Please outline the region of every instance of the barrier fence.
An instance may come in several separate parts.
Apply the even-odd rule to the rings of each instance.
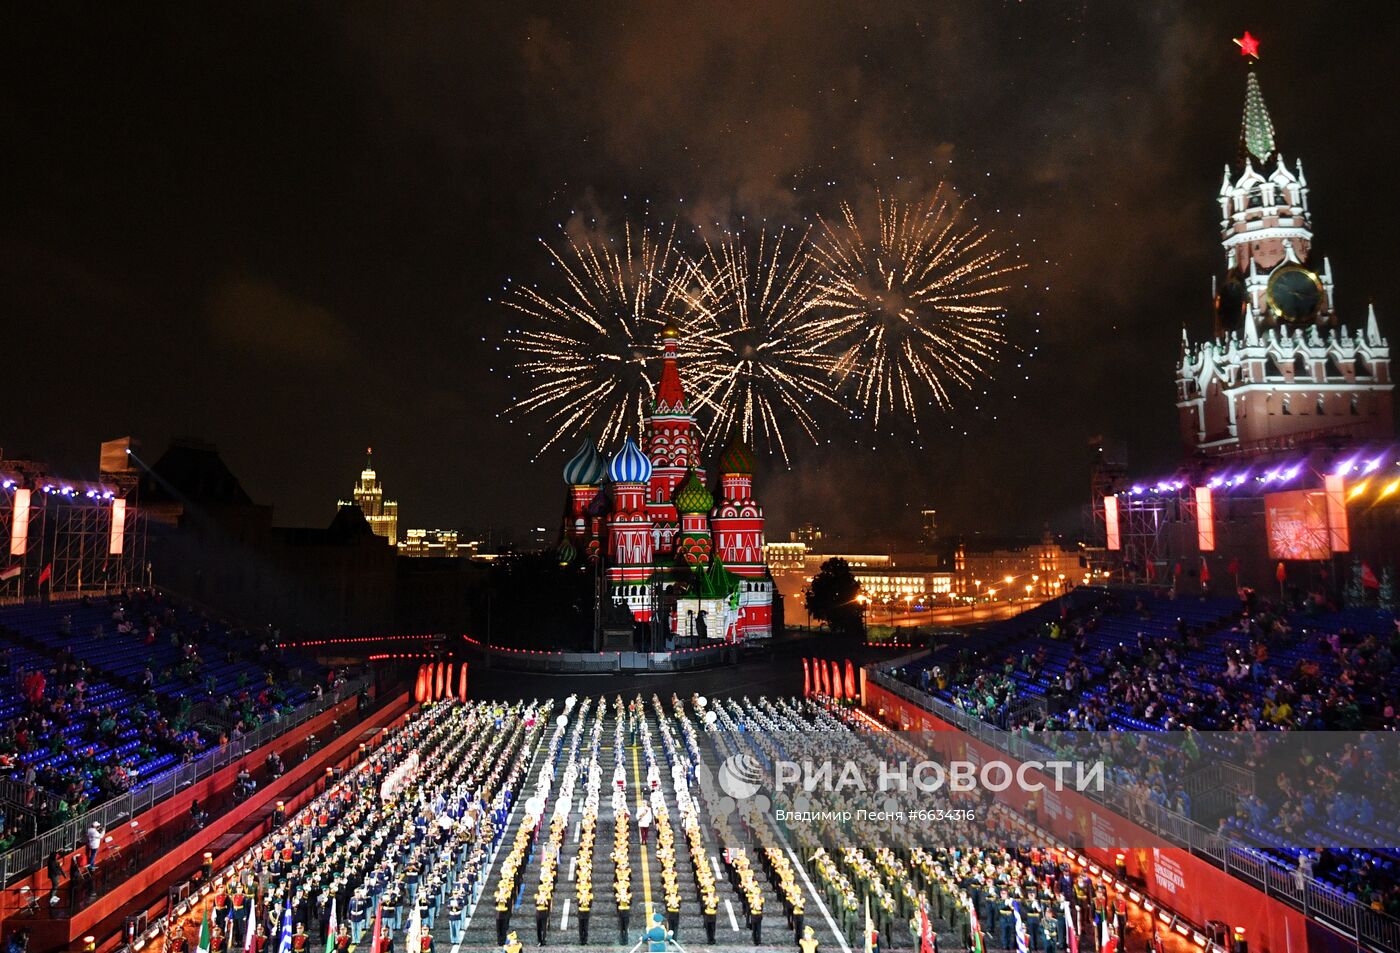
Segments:
[[[210,776],[357,693],[369,683],[366,677],[352,680],[261,725],[239,738],[205,752],[189,762],[159,774],[151,783],[138,786],[99,804],[83,814],[40,834],[0,856],[0,883],[7,887],[15,880],[39,868],[51,851],[65,854],[83,845],[86,829],[97,821],[107,833],[117,824],[125,823],[194,783]]]
[[[1228,873],[1355,940],[1357,944],[1388,951],[1400,950],[1400,922],[1295,869],[1286,867],[1267,854],[1239,840],[1212,831],[1189,818],[1152,801],[1133,797],[1125,788],[1109,783],[1100,792],[1092,789],[1080,792],[1168,841],[1209,860]],[[1022,735],[1008,733],[886,673],[883,668],[897,668],[920,655],[916,653],[866,668],[868,681],[924,709],[976,739],[1023,761],[1055,757],[1054,753]]]
[[[488,655],[492,666],[516,670],[565,673],[604,673],[650,671],[679,671],[724,664],[737,659],[737,646],[720,644],[662,652],[609,651],[585,653],[515,649],[478,646],[475,651]]]

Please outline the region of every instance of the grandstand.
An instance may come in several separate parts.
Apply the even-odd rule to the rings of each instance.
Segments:
[[[1400,932],[1384,909],[1394,897],[1395,813],[1339,787],[1299,831],[1284,831],[1273,789],[1255,780],[1235,739],[1306,737],[1306,732],[1213,732],[1223,714],[1278,701],[1265,688],[1317,663],[1320,677],[1338,684],[1377,659],[1384,616],[1373,610],[1298,615],[1258,602],[1170,597],[1145,590],[1087,587],[922,652],[866,667],[859,691],[793,697],[752,668],[746,697],[726,670],[664,676],[708,691],[664,695],[659,682],[618,694],[626,675],[532,676],[537,700],[500,694],[493,674],[473,674],[473,693],[502,700],[457,700],[452,680],[421,679],[418,706],[404,692],[415,660],[445,651],[441,639],[402,637],[388,653],[377,639],[322,639],[289,649],[266,633],[247,633],[163,593],[141,592],[0,610],[0,640],[17,692],[6,702],[7,814],[36,824],[5,856],[7,925],[28,931],[31,950],[59,950],[91,936],[98,951],[197,948],[206,913],[224,953],[248,935],[278,938],[288,911],[296,943],[365,953],[378,932],[398,949],[414,935],[440,951],[497,949],[512,930],[531,945],[630,949],[657,913],[678,942],[734,949],[795,949],[803,939],[845,953],[865,947],[866,907],[883,949],[919,949],[921,932],[941,949],[1016,949],[1021,929],[1029,948],[1064,950],[1071,932],[1097,952],[1143,947],[1176,953],[1207,947],[1277,949],[1280,929],[1321,948],[1393,949]],[[772,777],[781,763],[828,759],[874,772],[883,764],[976,757],[1090,756],[1110,764],[1106,791],[1047,800],[976,792],[928,798],[843,789],[733,791],[736,764]],[[974,812],[976,823],[796,821],[830,811],[888,812],[892,807]],[[380,704],[367,707],[349,694],[362,684],[305,653],[377,656]],[[1171,675],[1166,710],[1148,709],[1124,685]],[[1228,705],[1192,707],[1175,694],[1225,687]],[[65,870],[53,905],[44,861],[54,850]],[[62,713],[62,731],[19,739],[22,729]],[[1251,661],[1242,680],[1219,677],[1236,654]],[[1389,717],[1368,698],[1359,711],[1369,728]],[[87,870],[87,833],[100,821],[97,861]],[[1179,769],[1192,745],[1206,753],[1207,767]],[[888,729],[956,728],[934,736]],[[1187,892],[1163,886],[1178,875]]]
[[[1135,590],[1085,589],[1053,608],[998,624],[967,644],[892,663],[875,681],[952,723],[975,730],[979,723],[1018,730],[1028,744],[1049,747],[1087,738],[1085,731],[1168,733],[1121,736],[1156,757],[1119,765],[1117,803],[1134,819],[1262,885],[1278,885],[1305,910],[1323,910],[1353,932],[1393,937],[1400,906],[1400,841],[1395,804],[1387,795],[1400,762],[1376,734],[1341,734],[1341,729],[1393,730],[1399,683],[1391,658],[1396,649],[1394,615],[1374,608],[1302,611],[1273,606],[1264,600],[1174,599]],[[1278,729],[1331,729],[1338,741],[1335,764],[1300,748],[1290,772],[1266,777],[1262,766],[1310,738]],[[1215,762],[1212,773],[1162,770],[1163,763],[1185,763],[1187,746]]]

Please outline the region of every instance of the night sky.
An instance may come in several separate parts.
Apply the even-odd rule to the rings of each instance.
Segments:
[[[50,460],[77,477],[95,471],[98,441],[132,433],[152,460],[175,435],[214,441],[255,500],[275,504],[278,523],[324,525],[358,473],[368,443],[404,526],[553,525],[561,507],[563,449],[532,463],[539,436],[499,416],[512,394],[495,345],[513,316],[491,300],[506,280],[534,281],[547,269],[538,240],[575,214],[622,215],[644,198],[662,218],[802,222],[881,181],[929,188],[947,178],[1031,265],[1011,310],[1010,336],[1036,358],[1007,366],[987,397],[931,431],[917,450],[905,434],[876,439],[838,420],[821,448],[796,442],[791,472],[771,458],[757,477],[774,539],[806,519],[840,530],[911,530],[919,505],[936,505],[948,531],[1033,532],[1046,520],[1074,532],[1087,494],[1091,436],[1126,440],[1134,473],[1153,477],[1179,462],[1172,375],[1183,321],[1199,336],[1210,328],[1210,278],[1220,267],[1215,194],[1238,137],[1246,70],[1231,39],[1249,28],[1263,43],[1259,77],[1285,156],[1304,159],[1319,250],[1332,258],[1342,316],[1355,327],[1373,298],[1386,333],[1400,328],[1393,199],[1400,131],[1394,70],[1400,15],[1397,4],[958,2],[651,2],[632,3],[10,4],[0,21],[0,147],[6,196],[0,216],[0,320],[5,328],[3,451]]]

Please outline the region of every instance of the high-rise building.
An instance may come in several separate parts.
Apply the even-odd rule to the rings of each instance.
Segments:
[[[1290,449],[1323,440],[1392,440],[1389,348],[1370,307],[1361,326],[1353,329],[1341,320],[1331,263],[1314,252],[1308,183],[1300,160],[1289,165],[1281,152],[1256,74],[1251,70],[1247,78],[1244,113],[1235,163],[1226,166],[1218,195],[1224,272],[1215,280],[1215,327],[1211,337],[1194,343],[1184,328],[1176,380],[1181,436],[1189,453],[1211,456],[1238,456]]]
[[[920,546],[926,552],[931,551],[938,545],[938,538],[937,513],[936,509],[927,507],[920,510]]]
[[[398,501],[385,500],[383,490],[372,462],[372,448],[367,448],[367,461],[354,488],[352,501],[338,501],[338,506],[354,505],[360,508],[374,533],[388,540],[391,546],[398,546],[397,522],[398,518]]]

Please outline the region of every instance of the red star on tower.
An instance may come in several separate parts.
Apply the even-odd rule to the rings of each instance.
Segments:
[[[1241,38],[1234,38],[1233,42],[1240,47],[1242,56],[1249,57],[1255,60],[1259,60],[1259,41],[1246,30]]]

